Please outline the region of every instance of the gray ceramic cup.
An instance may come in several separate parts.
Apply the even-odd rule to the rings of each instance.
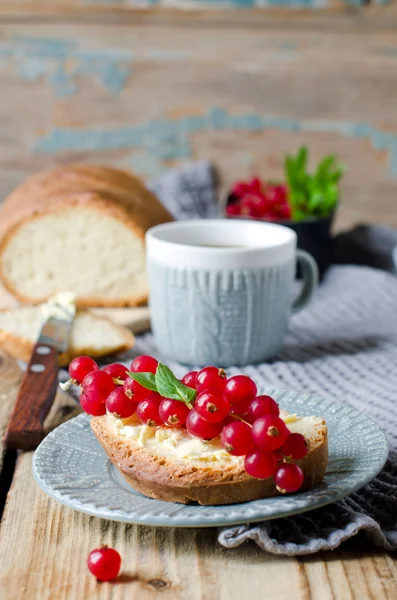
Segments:
[[[296,249],[296,234],[291,229],[278,225],[255,221],[218,219],[183,221],[164,224],[150,229],[146,235],[148,280],[152,328],[157,346],[169,358],[185,364],[194,365],[241,366],[261,362],[276,356],[282,348],[291,313],[301,309],[310,301],[318,280],[316,263],[309,254]],[[297,259],[301,266],[303,285],[298,297],[293,300],[293,286]]]

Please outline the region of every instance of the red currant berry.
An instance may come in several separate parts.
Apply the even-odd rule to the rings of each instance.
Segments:
[[[247,419],[251,424],[258,418],[268,414],[273,414],[279,417],[279,408],[277,403],[269,396],[265,395],[261,395],[251,400],[247,407]]]
[[[307,455],[308,449],[307,443],[305,438],[302,434],[296,433],[290,433],[286,439],[283,445],[280,450],[283,455],[287,458],[297,460],[302,458]]]
[[[137,357],[132,361],[130,369],[131,372],[150,372],[155,374],[158,365],[158,361],[154,358],[146,355],[142,355]]]
[[[137,405],[134,401],[127,397],[124,392],[123,387],[117,387],[111,392],[106,400],[106,408],[108,412],[113,414],[121,418],[128,418],[132,416],[136,411]]]
[[[94,371],[97,371],[99,368],[97,364],[94,360],[87,356],[81,356],[73,359],[69,366],[69,372],[70,378],[76,380],[80,384],[84,381],[85,376]]]
[[[162,420],[167,426],[172,427],[182,427],[186,422],[187,417],[189,413],[189,409],[187,405],[181,401],[172,399],[164,399],[160,404],[159,410],[159,414]]]
[[[229,215],[235,216],[236,215],[240,215],[241,209],[240,201],[235,201],[228,204],[227,203],[226,210],[226,214]]]
[[[91,551],[88,557],[87,563],[89,571],[100,581],[109,581],[115,578],[119,573],[121,566],[121,559],[120,555],[116,550],[106,547],[105,547]]]
[[[216,422],[223,421],[228,414],[230,407],[229,403],[221,394],[217,389],[210,389],[201,392],[197,397],[194,406],[197,413],[204,419],[210,422]]]
[[[186,374],[182,379],[182,383],[187,386],[193,388],[191,389],[196,389],[198,371],[191,371]]]
[[[221,436],[221,443],[224,449],[230,454],[237,456],[245,455],[252,449],[253,445],[250,426],[240,421],[236,421],[227,425],[223,428]]]
[[[254,450],[246,455],[244,463],[246,472],[253,477],[259,479],[266,479],[270,477],[274,474],[277,465],[275,456],[269,452],[264,452],[260,450]]]
[[[193,436],[198,437],[202,439],[212,439],[219,436],[222,430],[223,426],[223,422],[210,422],[204,419],[193,409],[189,412],[186,423],[186,427],[188,432]]]
[[[152,392],[128,376],[123,385],[124,392],[127,397],[131,399],[136,403],[141,401],[148,397]]]
[[[81,393],[80,398],[80,404],[83,410],[88,414],[95,416],[102,416],[106,414],[106,406],[104,402],[93,402],[87,399],[84,393]]]
[[[304,475],[302,469],[298,465],[291,463],[283,463],[278,466],[274,477],[277,488],[279,492],[284,493],[289,493],[294,492],[301,488],[304,480]]]
[[[224,394],[231,404],[238,404],[252,400],[257,395],[257,388],[255,383],[252,379],[245,375],[236,375],[236,376],[229,378],[225,385]]]
[[[276,459],[277,463],[283,462],[284,458],[284,456],[280,450],[277,450],[273,453]]]
[[[103,368],[102,370],[107,373],[114,379],[118,379],[124,381],[126,380],[128,376],[127,372],[129,368],[119,363],[114,363]]]
[[[103,371],[98,370],[87,374],[82,383],[84,393],[87,399],[88,400],[97,403],[101,402],[105,403],[106,399],[110,393],[116,387],[111,376]]]
[[[226,372],[222,369],[213,366],[209,366],[202,369],[198,372],[197,378],[196,389],[198,393],[210,388],[216,389],[223,392],[226,380]]]
[[[231,405],[229,413],[237,415],[240,416],[245,419],[243,420],[248,420],[247,418],[248,402],[244,401],[237,405]]]
[[[252,436],[255,446],[266,452],[279,449],[283,444],[289,434],[289,432],[284,422],[280,418],[275,415],[266,415],[256,420],[253,424],[252,431]]]
[[[159,413],[160,404],[163,399],[158,393],[153,392],[143,400],[138,403],[136,412],[138,416],[142,423],[148,425],[152,427],[162,424],[162,420]]]

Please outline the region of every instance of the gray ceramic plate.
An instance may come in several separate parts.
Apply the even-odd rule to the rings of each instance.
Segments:
[[[198,527],[221,526],[279,518],[318,508],[342,498],[362,487],[375,477],[384,465],[388,455],[388,445],[384,434],[374,421],[352,408],[312,395],[269,388],[264,391],[276,398],[282,408],[292,413],[324,416],[329,429],[329,467],[324,483],[312,490],[296,494],[232,505],[212,506],[184,505],[149,499],[132,490],[112,465],[91,431],[88,417],[82,414],[60,426],[48,435],[35,452],[33,462],[33,474],[40,487],[49,495],[61,503],[84,513],[111,520],[155,526],[182,527]]]

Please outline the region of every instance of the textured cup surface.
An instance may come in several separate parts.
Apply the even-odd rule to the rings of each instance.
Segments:
[[[291,300],[294,265],[292,261],[287,264],[264,268],[229,271],[209,271],[194,269],[178,269],[150,260],[148,271],[149,277],[152,326],[158,348],[171,358],[183,363],[202,365],[215,364],[220,366],[243,365],[259,362],[276,355],[281,350],[291,309]]]
[[[290,314],[293,308],[292,291],[296,260],[296,234],[289,229],[277,225],[244,221],[208,220],[171,223],[155,227],[147,232],[147,265],[152,328],[158,348],[170,358],[186,364],[202,366],[212,364],[225,367],[233,365],[240,366],[263,361],[276,356],[282,348]],[[307,255],[301,257],[305,265],[305,286],[296,306],[298,310],[308,302],[315,286],[314,262]]]

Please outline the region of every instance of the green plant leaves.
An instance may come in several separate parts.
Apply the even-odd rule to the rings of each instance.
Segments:
[[[138,373],[128,372],[128,375],[134,380],[144,387],[150,390],[158,393],[165,398],[179,400],[189,405],[194,402],[197,391],[183,384],[172,372],[166,365],[159,363],[156,370],[156,374],[150,373]]]
[[[157,391],[164,397],[177,400],[181,400],[187,404],[191,404],[194,400],[196,396],[196,390],[193,389],[183,384],[172,372],[166,365],[159,363],[156,372],[156,377]]]
[[[287,155],[285,159],[284,169],[289,191],[289,201],[293,220],[298,221],[310,217],[328,217],[335,209],[339,200],[339,183],[346,170],[345,166],[338,163],[335,155],[331,154],[324,157],[317,166],[313,174],[307,172],[308,154],[307,146],[302,146],[295,156]]]
[[[150,372],[142,372],[138,373],[132,372],[127,372],[130,378],[131,378],[144,387],[152,391],[157,392],[157,387],[154,374]]]

